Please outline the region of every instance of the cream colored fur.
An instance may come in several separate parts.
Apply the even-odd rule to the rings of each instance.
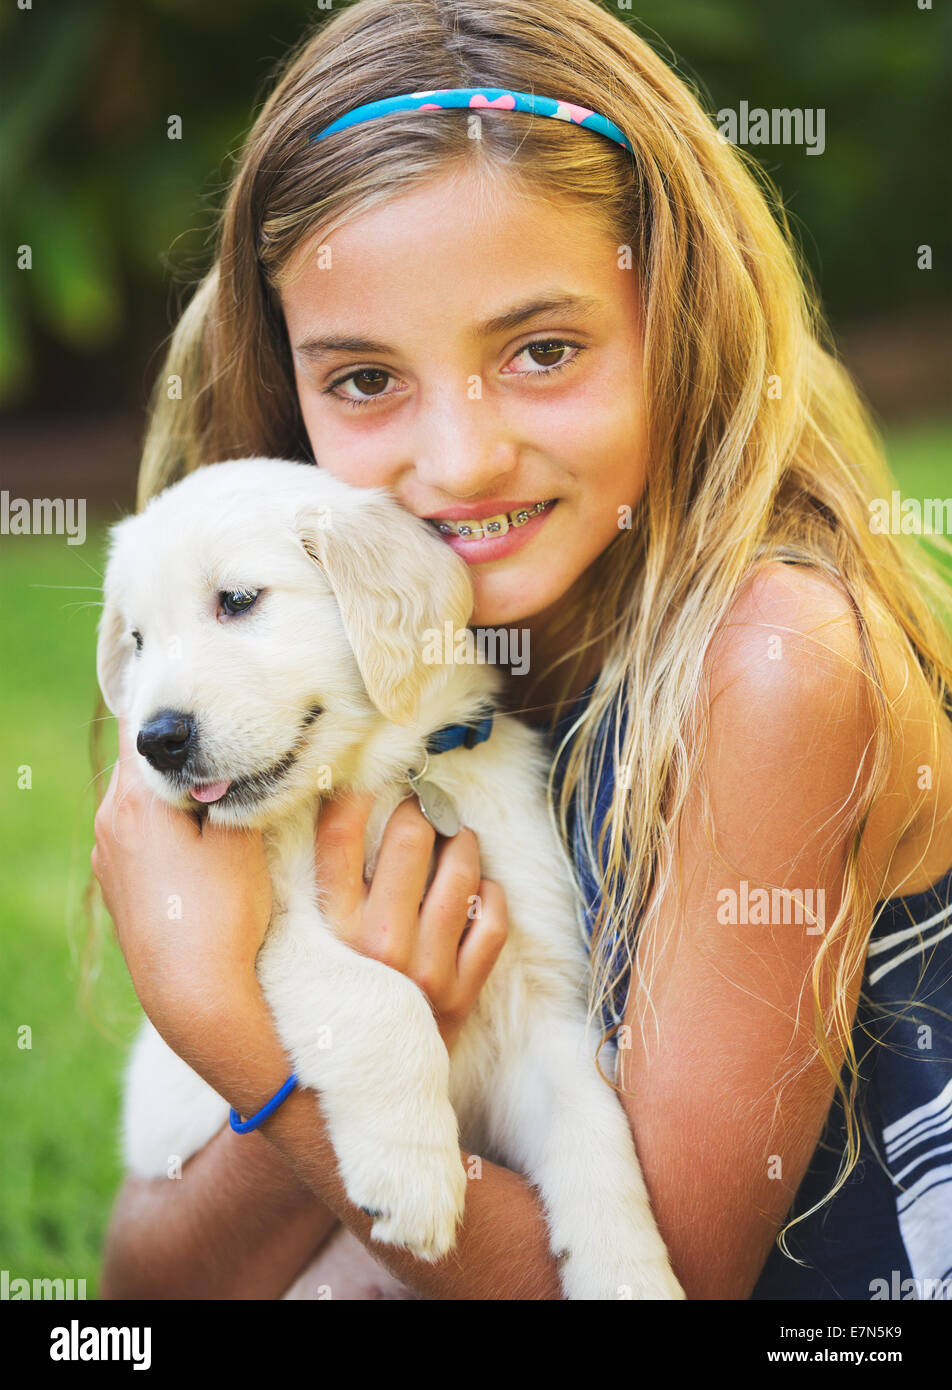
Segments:
[[[211,803],[205,812],[213,823],[263,829],[274,890],[274,915],[256,964],[259,980],[301,1084],[319,1092],[348,1196],[377,1213],[372,1236],[434,1261],[452,1248],[468,1188],[459,1148],[526,1173],[541,1193],[568,1298],[683,1298],[653,1220],[625,1114],[598,1071],[584,1011],[587,965],[571,880],[544,804],[548,754],[540,734],[513,717],[498,715],[488,742],[431,756],[429,778],[448,793],[478,838],[482,873],[503,885],[510,915],[509,938],[449,1058],[427,998],[409,978],[343,944],[328,921],[314,877],[314,828],[321,797],[354,787],[377,795],[366,837],[369,879],[385,824],[408,789],[400,776],[421,764],[425,741],[436,728],[476,716],[500,689],[500,674],[485,664],[428,665],[422,658],[426,629],[464,628],[473,608],[469,570],[453,551],[382,489],[352,489],[317,467],[276,460],[250,459],[202,467],[113,528],[98,651],[99,680],[110,710],[127,715],[133,733],[161,710],[188,711],[198,724],[198,783],[252,776],[297,748],[295,761],[249,804]],[[175,1055],[146,1020],[125,1077],[123,1140],[126,1164],[136,1174],[157,1178],[204,1146],[227,1121],[228,1104]],[[141,773],[155,793],[177,807],[196,810],[185,789],[141,759]],[[220,590],[261,589],[255,609],[224,621],[215,617]],[[305,712],[317,703],[323,711],[305,727]],[[176,893],[174,864],[168,865],[168,893]]]

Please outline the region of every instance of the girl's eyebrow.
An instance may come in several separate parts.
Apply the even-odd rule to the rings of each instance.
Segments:
[[[571,313],[574,317],[589,318],[607,306],[595,296],[553,292],[515,306],[473,327],[474,337],[482,339],[515,329],[528,320],[548,313]],[[386,344],[366,338],[331,334],[324,336],[311,336],[292,349],[299,357],[312,362],[335,351],[360,355],[367,354],[395,355],[398,350]]]

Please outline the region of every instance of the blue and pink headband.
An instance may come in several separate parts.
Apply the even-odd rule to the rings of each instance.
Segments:
[[[496,87],[437,89],[393,96],[358,106],[310,138],[317,141],[352,126],[393,112],[463,108],[477,110],[495,110],[518,111],[566,121],[601,134],[633,153],[632,144],[618,126],[606,117],[575,103],[549,97],[497,88]]]

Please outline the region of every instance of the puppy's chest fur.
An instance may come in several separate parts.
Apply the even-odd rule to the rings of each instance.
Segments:
[[[462,823],[477,834],[482,877],[496,881],[505,892],[509,921],[508,939],[454,1047],[450,1062],[450,1097],[460,1121],[462,1142],[492,1159],[497,1137],[488,1132],[481,1098],[504,1057],[519,1054],[527,1044],[535,1012],[541,1004],[575,1016],[586,995],[588,967],[570,871],[546,809],[545,790],[549,758],[539,733],[505,715],[496,719],[490,740],[471,749],[459,748],[431,757],[426,777],[452,798]],[[270,932],[303,928],[334,931],[315,879],[315,831],[318,802],[265,832],[274,903]],[[410,790],[404,782],[382,785],[368,821],[365,842],[365,882],[372,881],[388,819]],[[425,884],[428,892],[443,839],[438,838]]]

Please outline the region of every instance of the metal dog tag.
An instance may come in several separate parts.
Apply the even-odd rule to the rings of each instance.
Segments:
[[[448,837],[456,836],[461,826],[454,803],[448,795],[433,783],[411,780],[411,785],[417,796],[420,808],[425,817],[441,835]]]

